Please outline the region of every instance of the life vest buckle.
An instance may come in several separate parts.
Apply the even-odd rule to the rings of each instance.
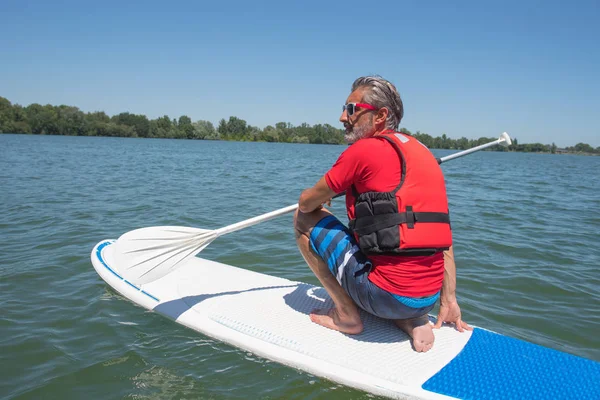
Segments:
[[[407,227],[410,229],[414,229],[415,219],[415,214],[414,214],[412,206],[406,206],[406,219]]]

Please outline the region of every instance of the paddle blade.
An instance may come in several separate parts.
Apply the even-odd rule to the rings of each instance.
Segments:
[[[172,226],[159,226],[138,229],[125,233],[115,242],[113,255],[118,272],[130,282],[139,285],[151,282],[164,276],[182,264],[186,260],[196,255],[207,246],[216,236],[213,231],[195,228]]]

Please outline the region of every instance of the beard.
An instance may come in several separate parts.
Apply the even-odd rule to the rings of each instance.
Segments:
[[[369,136],[372,132],[374,130],[373,125],[373,116],[369,114],[369,119],[359,125],[354,126],[347,124],[345,125],[346,129],[346,134],[345,132],[344,139],[350,144],[351,144],[361,139]]]

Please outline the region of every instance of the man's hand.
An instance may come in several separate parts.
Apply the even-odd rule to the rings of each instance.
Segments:
[[[450,301],[441,301],[440,308],[437,319],[434,329],[439,329],[442,325],[442,323],[455,323],[456,329],[460,332],[464,332],[464,330],[470,330],[474,329],[461,319],[461,313],[460,308],[456,300],[452,300]]]
[[[304,213],[309,213],[322,208],[324,204],[330,205],[332,197],[337,194],[329,188],[324,177],[322,177],[314,186],[303,191],[298,202],[300,211]]]

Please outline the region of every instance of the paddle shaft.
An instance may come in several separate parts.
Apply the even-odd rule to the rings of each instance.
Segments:
[[[213,231],[214,238],[229,233],[263,222],[294,211],[298,208],[298,204],[295,204],[276,210],[224,227]],[[484,144],[437,159],[439,164],[492,146],[505,143],[510,145],[510,137],[504,132],[501,137],[494,141]],[[334,198],[344,195],[344,193],[340,193],[333,197]]]
[[[242,221],[213,231],[216,237],[239,230],[277,217],[284,214],[295,211],[298,207],[298,204],[294,204],[277,210]],[[342,192],[334,196],[332,199],[343,196],[346,193]]]
[[[294,204],[283,208],[248,219],[213,231],[217,237],[222,235],[236,231],[265,221],[272,219],[284,214],[295,211],[298,207],[298,204]]]
[[[474,152],[479,151],[484,149],[498,144],[509,145],[511,144],[511,139],[505,131],[500,137],[500,138],[494,141],[484,144],[459,152],[441,158],[437,158],[438,164],[442,164],[444,162],[457,158],[467,155]]]

